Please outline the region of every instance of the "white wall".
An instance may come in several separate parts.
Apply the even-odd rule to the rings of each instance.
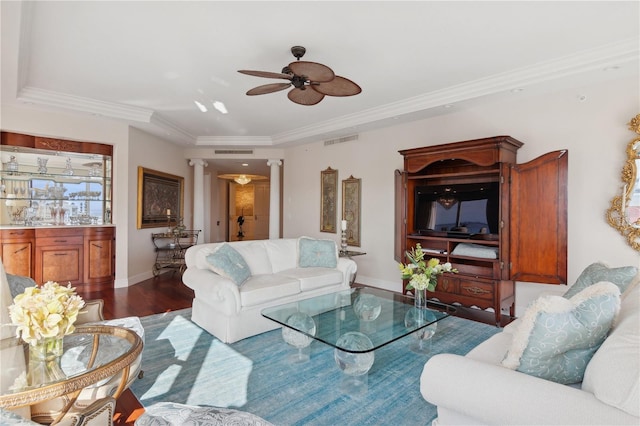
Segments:
[[[618,232],[607,224],[605,214],[611,199],[621,189],[620,172],[625,158],[625,146],[635,135],[627,129],[628,120],[640,112],[639,76],[537,96],[528,95],[523,92],[510,101],[495,102],[458,111],[453,107],[447,115],[359,134],[359,140],[325,147],[322,142],[287,149],[285,153],[286,167],[284,171],[284,237],[304,235],[340,241],[339,234],[320,233],[320,172],[330,166],[338,170],[340,182],[351,175],[362,180],[362,223],[361,248],[368,255],[355,258],[358,265],[358,282],[399,291],[401,287],[398,268],[393,258],[394,236],[394,169],[403,169],[403,159],[397,150],[499,135],[509,135],[525,143],[518,153],[518,163],[524,163],[550,151],[561,149],[569,149],[569,178],[568,281],[573,283],[581,271],[592,262],[602,260],[614,265],[639,265],[639,254],[628,246]],[[521,313],[531,299],[542,290],[565,291],[565,286],[517,283],[517,313]],[[341,184],[339,184],[338,219],[341,214]],[[580,101],[578,95],[586,95],[586,101]]]
[[[187,229],[192,229],[193,219],[193,167],[188,165],[188,160],[183,158],[183,148],[134,128],[130,128],[129,139],[129,156],[128,171],[130,178],[128,188],[128,217],[129,253],[128,257],[129,285],[139,282],[152,277],[152,267],[155,262],[156,255],[152,241],[151,234],[167,231],[166,225],[156,228],[149,228],[137,229],[137,178],[139,166],[175,175],[184,177],[184,223]]]

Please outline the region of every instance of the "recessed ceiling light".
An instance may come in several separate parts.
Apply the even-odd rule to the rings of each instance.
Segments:
[[[196,100],[194,102],[198,108],[201,112],[207,112],[207,108],[201,103]]]
[[[223,114],[227,114],[228,112],[223,102],[218,101],[214,101],[213,104],[214,108]]]

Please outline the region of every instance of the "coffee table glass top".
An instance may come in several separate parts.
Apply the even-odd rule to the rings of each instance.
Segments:
[[[447,312],[434,309],[416,309],[413,305],[413,299],[390,291],[375,288],[363,287],[346,290],[264,309],[261,314],[267,318],[345,352],[358,353],[370,352],[449,316]],[[355,349],[344,346],[340,337],[351,332],[364,333],[371,341],[373,348]],[[315,323],[315,334],[308,332],[308,327],[301,325],[299,312],[309,315]]]

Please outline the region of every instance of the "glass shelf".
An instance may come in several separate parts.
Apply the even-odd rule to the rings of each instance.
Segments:
[[[46,226],[53,225],[99,225],[111,223],[112,175],[112,160],[110,155],[90,153],[58,151],[9,145],[0,145],[0,225]]]

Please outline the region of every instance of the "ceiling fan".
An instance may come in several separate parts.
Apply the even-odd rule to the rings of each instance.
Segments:
[[[292,102],[303,105],[314,105],[320,102],[326,96],[350,96],[358,94],[363,90],[356,83],[346,78],[335,75],[332,69],[320,63],[299,60],[307,52],[303,46],[292,46],[291,53],[298,59],[282,69],[281,73],[249,70],[239,70],[238,72],[249,75],[267,78],[273,78],[289,80],[285,83],[274,83],[258,86],[250,90],[246,94],[251,96],[272,93],[293,87],[288,93],[288,97]]]

